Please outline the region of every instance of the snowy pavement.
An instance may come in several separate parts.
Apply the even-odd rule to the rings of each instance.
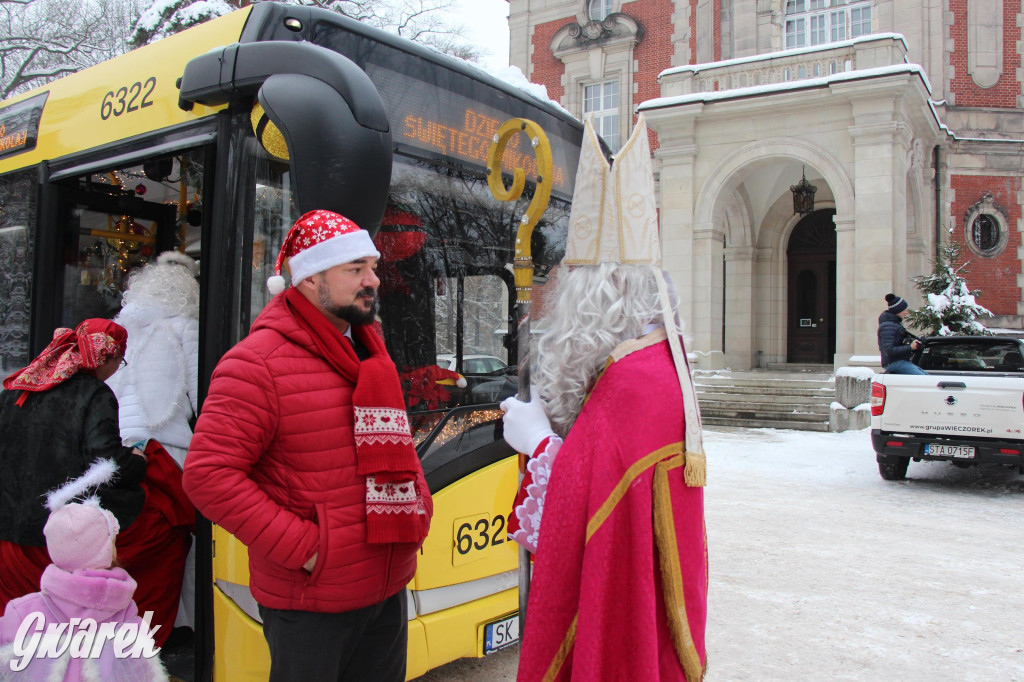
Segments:
[[[1005,467],[962,470],[941,462],[911,462],[907,482],[885,482],[878,476],[868,430],[835,434],[764,430],[707,433],[709,480],[705,501],[709,546],[710,579],[708,636],[710,664],[707,680],[1024,680],[1024,477]]]
[[[835,434],[757,429],[709,430],[705,429],[709,477],[705,495],[710,571],[707,681],[848,680],[907,682],[944,679],[1024,682],[1024,476],[1005,466],[961,470],[947,463],[911,462],[907,482],[885,482],[878,476],[868,430]],[[460,661],[429,673],[428,680],[514,680],[516,651],[506,651],[489,659]]]

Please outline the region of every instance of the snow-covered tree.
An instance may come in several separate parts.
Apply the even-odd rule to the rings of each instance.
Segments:
[[[971,290],[966,281],[966,271],[970,261],[961,262],[962,248],[958,242],[953,241],[941,246],[939,255],[933,262],[933,270],[931,274],[912,278],[916,288],[924,294],[926,302],[923,307],[910,311],[907,320],[913,326],[929,335],[949,336],[954,335],[987,335],[991,333],[978,321],[978,317],[991,317],[993,313],[977,303],[975,297],[981,294],[980,290]]]
[[[480,60],[480,52],[463,40],[464,26],[451,22],[449,13],[453,7],[453,0],[285,0],[292,4],[323,8],[432,47],[438,51],[472,61]],[[250,0],[153,0],[152,4],[142,15],[135,26],[134,45],[140,46],[250,4]]]
[[[6,98],[121,54],[129,49],[130,28],[139,16],[138,6],[147,0],[0,0],[0,98]]]
[[[132,39],[133,46],[138,47],[171,35],[214,18],[224,15],[249,4],[248,0],[153,0],[152,4],[142,13],[135,24]]]

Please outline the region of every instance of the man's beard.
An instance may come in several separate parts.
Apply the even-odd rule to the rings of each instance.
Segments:
[[[368,310],[355,303],[345,306],[337,305],[331,301],[330,294],[325,282],[321,282],[317,292],[320,305],[328,313],[353,325],[365,325],[373,322],[378,308],[378,300],[376,290],[368,287],[361,290],[357,293],[357,299],[363,297],[372,297],[372,302]]]

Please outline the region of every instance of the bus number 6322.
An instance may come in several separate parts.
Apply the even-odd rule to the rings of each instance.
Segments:
[[[136,82],[128,86],[122,86],[116,91],[108,91],[102,99],[100,113],[102,120],[107,120],[112,115],[117,117],[155,104],[151,98],[157,82],[155,77],[150,77],[143,82]]]
[[[485,514],[456,519],[454,523],[454,541],[456,554],[464,556],[471,553],[485,550],[489,547],[501,545],[506,541],[506,518],[501,515],[497,515],[492,518]]]

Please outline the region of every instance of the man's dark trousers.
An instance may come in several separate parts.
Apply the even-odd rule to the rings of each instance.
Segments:
[[[381,603],[353,611],[333,613],[270,609],[261,605],[259,611],[263,621],[264,634],[269,646],[271,661],[270,682],[405,682],[408,639],[407,624],[407,593],[404,589]]]

